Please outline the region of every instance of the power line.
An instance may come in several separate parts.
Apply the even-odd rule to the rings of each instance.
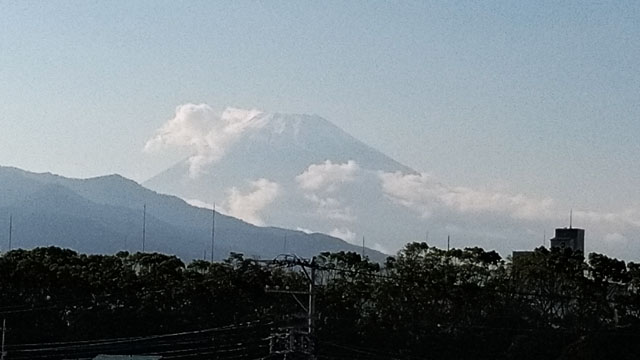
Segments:
[[[8,346],[12,349],[22,347],[39,347],[39,350],[50,350],[60,348],[55,345],[65,346],[82,345],[100,345],[121,343],[129,341],[143,341],[153,339],[162,339],[181,336],[199,334],[211,333],[228,331],[240,329],[245,329],[257,326],[270,326],[276,323],[272,321],[257,320],[253,321],[216,327],[197,330],[153,335],[132,337],[110,338],[102,338],[98,339],[64,342],[33,343],[17,344]]]
[[[216,355],[216,359],[229,359],[236,358],[236,354],[240,354],[244,358],[254,358],[258,355],[266,355],[268,346],[268,332],[275,323],[271,321],[258,320],[248,322],[212,328],[166,334],[121,338],[96,339],[83,341],[16,345],[8,347],[14,359],[52,359],[92,357],[102,353],[157,354],[168,354],[162,358],[176,358],[189,357],[207,354]]]

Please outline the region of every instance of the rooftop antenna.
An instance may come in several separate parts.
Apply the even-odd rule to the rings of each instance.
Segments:
[[[145,250],[146,230],[146,202],[143,206],[143,220],[142,239],[142,251],[144,254]]]
[[[213,203],[212,214],[212,221],[211,240],[211,250],[210,259],[213,264],[214,259],[214,255],[215,237],[215,214],[216,214],[215,210],[216,206],[215,202]]]
[[[9,250],[13,249],[12,248],[12,214],[10,215],[9,232]]]
[[[573,212],[571,208],[570,213],[570,227],[568,228],[572,229],[572,214]]]

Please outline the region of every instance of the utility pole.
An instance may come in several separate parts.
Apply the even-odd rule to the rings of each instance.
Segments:
[[[363,234],[362,241],[362,258],[364,261],[365,253],[365,238]]]
[[[286,253],[287,249],[287,236],[285,233],[283,241],[283,253]]]
[[[450,249],[450,235],[448,235],[447,240],[447,251],[451,250]]]
[[[9,232],[9,250],[13,249],[12,248],[12,215],[10,215]]]
[[[315,262],[315,257],[310,260],[300,258],[295,255],[285,255],[284,260],[261,261],[257,260],[259,262],[288,267],[300,266],[309,283],[308,287],[308,291],[303,291],[272,289],[266,289],[266,292],[273,293],[291,294],[298,304],[306,313],[306,331],[302,331],[291,328],[280,329],[280,332],[272,335],[271,339],[270,350],[271,354],[281,354],[288,360],[288,355],[301,354],[308,359],[315,360],[315,301],[316,271],[318,266]],[[308,295],[308,301],[306,306],[298,299],[297,295]]]
[[[7,318],[3,319],[2,330],[2,338],[1,349],[0,360],[4,360],[6,356],[5,346],[5,342],[6,324],[6,319]]]
[[[314,333],[314,327],[315,305],[315,278],[316,274],[315,263],[315,257],[311,263],[309,283],[308,309],[307,315],[308,321],[308,333],[311,338]]]
[[[146,230],[146,202],[143,206],[143,220],[142,239],[142,253],[146,252],[145,251]]]
[[[213,263],[214,259],[215,236],[215,211],[216,205],[214,201],[212,211],[212,222],[211,241],[211,252],[210,257],[211,263]]]

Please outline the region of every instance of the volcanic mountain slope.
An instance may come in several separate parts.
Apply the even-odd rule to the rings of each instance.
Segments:
[[[0,235],[0,250],[8,249],[8,233],[9,218],[13,218],[12,247],[28,248],[51,245],[62,246],[89,253],[113,253],[121,250],[140,251],[142,246],[143,208],[146,204],[145,250],[175,254],[186,260],[204,257],[205,251],[210,253],[212,220],[212,210],[192,206],[177,197],[160,194],[145,188],[133,181],[117,175],[112,175],[88,179],[72,179],[50,174],[38,174],[9,167],[0,167],[0,219],[4,219],[7,230]],[[307,257],[315,255],[322,251],[352,250],[360,252],[361,248],[349,244],[340,239],[322,234],[309,234],[299,231],[270,227],[258,227],[232,217],[217,213],[215,219],[215,257],[219,259],[226,258],[230,251],[242,253],[249,257],[272,258],[285,251]],[[372,259],[381,260],[385,255],[373,250],[367,250]]]
[[[408,234],[424,234],[424,224],[410,209],[399,207],[386,197],[381,190],[380,174],[418,174],[414,170],[394,160],[356,139],[320,116],[308,115],[272,114],[258,113],[252,120],[255,125],[249,126],[231,143],[222,141],[215,132],[222,133],[228,128],[200,129],[188,143],[206,144],[193,149],[194,155],[178,163],[143,183],[147,188],[178,196],[190,202],[209,205],[215,202],[222,211],[250,222],[329,233],[356,244],[360,243],[365,235],[369,244],[385,250],[388,239],[392,238],[404,242],[413,240]],[[242,201],[268,193],[270,188],[272,196],[251,212],[246,211]],[[176,140],[165,128],[153,142],[176,144]],[[189,117],[179,108],[175,122],[184,125]],[[219,147],[221,142],[226,145],[221,156]],[[181,142],[184,134],[180,129]],[[176,129],[171,123],[168,128]],[[198,119],[204,117],[199,112]],[[213,118],[212,123],[220,120]]]
[[[189,171],[190,165],[189,159],[184,160],[148,180],[143,183],[147,187],[186,198],[205,200],[219,198],[224,198],[226,187],[236,185],[254,179],[265,178],[284,184],[295,183],[295,177],[303,172],[311,165],[331,161],[334,165],[353,161],[362,169],[376,171],[414,173],[416,172],[356,139],[328,121],[318,116],[293,114],[263,114],[264,126],[254,131],[247,131],[241,140],[231,146],[222,159],[208,164],[201,170],[202,174],[191,176]]]

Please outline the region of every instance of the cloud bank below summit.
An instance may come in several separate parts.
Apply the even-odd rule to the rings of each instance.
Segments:
[[[252,224],[262,226],[264,222],[260,214],[265,208],[273,202],[278,195],[281,187],[276,183],[263,178],[257,180],[250,182],[250,187],[248,191],[243,192],[236,187],[232,187],[229,191],[229,195],[225,203],[228,214],[241,219]]]
[[[280,192],[280,185],[265,178],[261,178],[253,181],[250,181],[242,188],[234,186],[227,190],[227,197],[222,204],[215,204],[215,208],[216,212],[235,217],[249,223],[259,226],[265,225],[265,222],[261,214],[263,210],[269,206],[278,196]],[[214,208],[214,204],[197,199],[183,199],[189,204],[196,207],[205,208],[210,210]]]
[[[295,178],[301,188],[305,190],[317,191],[320,190],[327,192],[335,192],[341,184],[352,182],[360,168],[354,160],[350,160],[343,164],[334,164],[331,160],[327,160],[321,164],[312,164],[302,173]]]
[[[333,221],[351,223],[355,222],[357,218],[350,207],[344,205],[344,200],[339,198],[338,192],[345,184],[352,183],[359,174],[361,170],[359,166],[354,160],[350,160],[345,163],[334,163],[330,160],[326,160],[323,164],[312,164],[303,172],[295,177],[296,182],[297,181],[299,188],[305,192],[304,198],[316,206],[316,212],[318,216],[324,217]],[[354,238],[355,234],[348,230],[338,231],[338,233],[335,228],[332,235],[348,241]],[[338,236],[334,234],[339,234],[345,236]]]
[[[551,198],[537,199],[521,194],[514,194],[477,190],[466,187],[448,186],[437,181],[430,175],[423,173],[419,174],[387,173],[379,172],[383,194],[393,201],[417,212],[423,217],[428,218],[434,212],[441,208],[445,208],[461,213],[495,213],[514,218],[528,220],[549,218],[552,214],[552,209],[555,204]]]

